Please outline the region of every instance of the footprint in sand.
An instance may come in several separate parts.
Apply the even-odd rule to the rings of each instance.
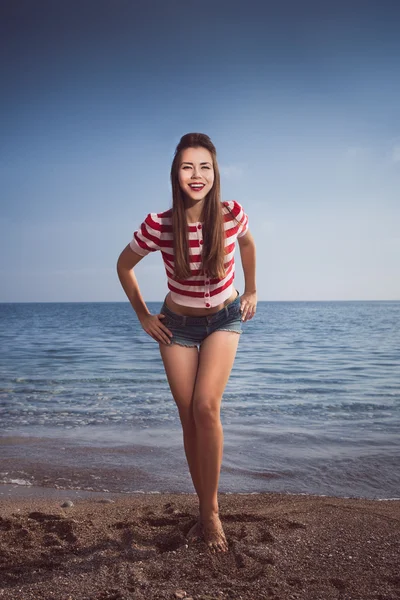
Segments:
[[[61,540],[66,541],[69,543],[75,543],[78,539],[73,530],[73,520],[57,515],[38,512],[32,512],[28,514],[29,518],[41,524],[41,527],[44,532],[53,534]]]

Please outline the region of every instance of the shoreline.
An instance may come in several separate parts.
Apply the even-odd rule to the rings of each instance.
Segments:
[[[202,541],[188,544],[186,534],[197,519],[198,505],[196,493],[141,493],[123,494],[42,488],[23,490],[9,485],[0,487],[0,600],[131,600],[167,600],[181,591],[194,600],[213,600],[230,598],[234,600],[332,600],[342,598],[349,600],[397,600],[400,592],[398,569],[400,562],[400,500],[365,499],[268,492],[264,493],[220,493],[218,497],[221,519],[229,545],[227,554],[212,555]],[[72,500],[73,506],[61,507],[66,499]]]
[[[193,486],[183,450],[180,431],[174,432],[163,429],[156,441],[150,436],[146,444],[144,439],[148,432],[130,442],[98,439],[99,432],[92,432],[93,439],[81,437],[50,437],[11,435],[0,435],[0,484],[77,490],[130,495],[136,491],[168,493],[194,492]],[[394,452],[363,454],[364,448],[357,448],[357,456],[352,457],[350,451],[338,456],[330,446],[331,457],[317,456],[300,449],[296,453],[296,441],[292,449],[289,438],[283,445],[281,435],[270,439],[267,445],[265,432],[255,431],[251,440],[248,431],[242,440],[234,431],[227,433],[225,428],[224,454],[218,487],[222,493],[244,492],[305,494],[372,499],[390,499],[399,497],[399,462]],[[254,447],[264,449],[255,455]],[[305,444],[305,437],[300,444]]]
[[[165,491],[161,490],[147,491],[140,490],[125,492],[114,492],[98,490],[90,490],[47,486],[27,485],[12,483],[0,483],[0,501],[6,498],[10,498],[15,501],[26,499],[58,499],[68,499],[70,496],[79,499],[95,499],[99,497],[108,498],[126,498],[139,496],[152,495],[196,496],[196,492],[180,491]],[[271,495],[290,496],[312,498],[328,498],[342,500],[354,500],[378,502],[400,502],[400,497],[374,498],[353,495],[353,496],[321,494],[303,492],[277,491],[231,492],[219,491],[217,496],[246,496]]]
[[[14,483],[0,483],[0,501],[7,499],[15,501],[26,499],[41,499],[45,500],[70,499],[74,498],[79,499],[96,499],[100,497],[112,499],[151,495],[158,495],[191,496],[196,497],[196,492],[180,491],[167,491],[161,490],[147,491],[139,490],[127,492],[114,492],[99,490],[89,490],[74,488],[67,488],[47,486],[29,485],[25,485]],[[375,502],[400,502],[400,497],[378,498],[371,498],[364,496],[340,496],[332,494],[314,494],[310,492],[270,491],[244,492],[230,492],[218,491],[218,496],[258,496],[265,495],[296,496],[308,498],[328,498],[340,500],[355,500]]]

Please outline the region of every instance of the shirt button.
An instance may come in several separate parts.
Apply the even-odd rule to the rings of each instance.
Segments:
[[[202,225],[200,224],[198,224],[197,228],[200,229],[202,229]]]
[[[209,303],[206,303],[206,306],[207,308],[211,306],[210,305]]]
[[[209,293],[205,293],[205,297],[209,297]]]
[[[203,244],[203,240],[200,240],[199,244],[200,243],[201,246]]]
[[[205,283],[207,285],[211,282],[208,280],[206,280]]]

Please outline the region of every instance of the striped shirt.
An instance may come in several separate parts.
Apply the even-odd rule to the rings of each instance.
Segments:
[[[176,303],[185,306],[197,308],[212,308],[224,302],[232,293],[235,274],[235,266],[234,255],[236,238],[244,236],[248,230],[248,217],[239,203],[233,200],[222,203],[226,251],[224,263],[226,276],[222,279],[208,277],[203,272],[201,255],[203,240],[202,222],[188,223],[189,257],[191,276],[186,280],[176,279],[173,274],[174,266],[174,257],[171,209],[161,213],[149,213],[144,221],[133,235],[130,246],[133,251],[142,256],[146,256],[148,253],[160,250],[162,255],[172,300]],[[229,211],[228,206],[239,223],[235,221]]]

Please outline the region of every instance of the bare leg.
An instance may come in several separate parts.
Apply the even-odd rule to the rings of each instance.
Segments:
[[[190,420],[186,422],[181,419],[183,431],[184,448],[193,484],[199,499],[199,512],[200,512],[202,493],[201,489],[200,470],[200,464],[198,459],[197,442],[197,432],[193,417],[191,414]],[[196,541],[202,537],[201,517],[200,516],[196,522],[189,531],[186,536],[189,541]]]
[[[199,428],[198,443],[198,451],[201,458],[201,473],[204,484],[204,488],[200,510],[202,528],[205,539],[211,551],[228,551],[228,545],[219,516],[219,510],[217,492],[222,459],[223,445],[223,432],[222,425],[219,420],[214,424],[207,425]]]
[[[223,393],[231,371],[239,342],[239,335],[234,332],[217,331],[206,338],[200,348],[199,363],[193,398],[193,412],[196,425],[197,454],[200,465],[201,492],[200,513],[205,540],[211,552],[228,551],[228,545],[219,516],[218,495],[218,486],[223,453],[223,432],[220,417],[220,407]]]
[[[170,346],[159,344],[161,354],[172,395],[177,405],[182,426],[184,449],[193,484],[199,499],[199,510],[202,496],[201,485],[200,466],[197,454],[197,435],[193,412],[193,394],[198,365],[198,357],[199,353],[197,347],[188,348],[174,344]],[[203,536],[200,518],[187,534],[188,540],[195,540]]]

